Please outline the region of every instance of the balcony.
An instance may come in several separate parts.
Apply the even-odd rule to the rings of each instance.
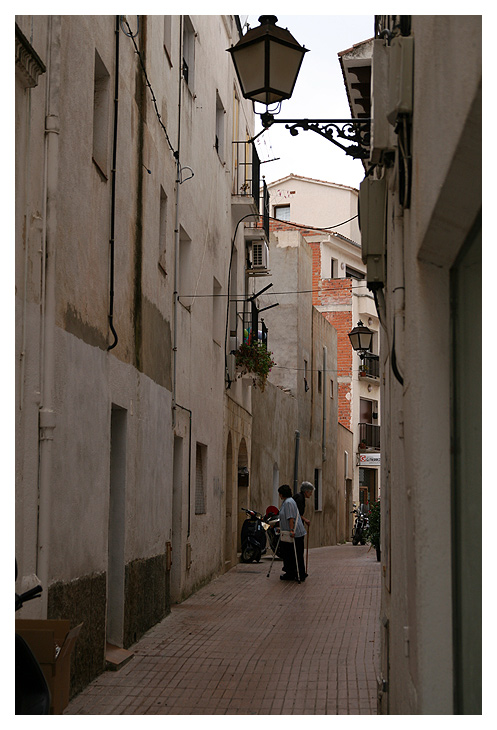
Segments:
[[[379,357],[376,355],[371,354],[364,356],[359,367],[359,378],[370,382],[379,383]]]
[[[375,424],[367,423],[359,423],[359,451],[376,450],[380,450],[380,426]]]
[[[236,141],[233,144],[232,187],[232,209],[234,216],[238,219],[251,213],[256,214],[260,212],[260,161],[254,143],[249,141],[242,142]]]

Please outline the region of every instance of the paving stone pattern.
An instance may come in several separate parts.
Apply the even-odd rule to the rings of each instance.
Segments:
[[[376,677],[378,670],[380,588],[380,564],[368,546],[347,545],[309,550],[309,578],[301,584],[279,580],[282,563],[276,560],[268,579],[269,559],[265,558],[258,564],[240,564],[199,591],[181,604],[173,606],[171,614],[132,647],[134,658],[118,672],[108,671],[101,675],[71,701],[64,714],[281,715],[376,714]]]

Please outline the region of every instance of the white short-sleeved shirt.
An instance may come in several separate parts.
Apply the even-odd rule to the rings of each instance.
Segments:
[[[295,537],[301,537],[307,534],[300,517],[297,505],[292,497],[286,499],[282,504],[279,512],[280,522],[280,528],[285,531],[290,529],[289,524],[289,519],[292,518],[295,520]]]

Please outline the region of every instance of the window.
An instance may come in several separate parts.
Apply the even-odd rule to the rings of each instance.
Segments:
[[[159,255],[158,264],[161,271],[164,275],[167,275],[166,260],[166,239],[167,217],[167,197],[161,186],[160,195],[160,210],[159,233]]]
[[[277,220],[286,221],[290,221],[290,205],[288,204],[286,205],[274,206],[274,216]]]
[[[189,17],[185,15],[184,19],[183,36],[183,66],[182,70],[184,79],[191,91],[193,92],[194,87],[195,65],[195,37],[196,35],[193,26]]]
[[[322,391],[322,372],[323,371],[319,370],[317,376],[318,374],[317,388],[318,386],[318,393],[321,393]]]
[[[106,177],[108,173],[108,154],[109,132],[109,110],[110,76],[98,53],[95,50],[94,85],[93,124],[93,143],[92,156],[101,173]]]
[[[349,266],[346,266],[345,275],[346,278],[350,278],[358,280],[362,280],[366,277],[364,273],[353,268]]]
[[[168,15],[164,15],[164,37],[163,42],[165,51],[170,65],[172,65],[171,41],[172,39],[172,16]]]
[[[304,360],[304,383],[305,391],[306,393],[309,389],[308,380],[307,382],[308,372],[308,364],[307,360]]]
[[[333,379],[330,379],[330,398],[334,399],[334,383]]]
[[[330,263],[330,278],[335,279],[333,278],[338,278],[338,260],[336,259],[331,258]]]
[[[192,291],[193,287],[192,282],[192,242],[182,227],[180,230],[179,255],[179,276],[178,287],[179,301],[184,307],[189,308],[192,302]]]
[[[206,514],[206,497],[205,493],[206,475],[207,446],[197,442],[196,447],[196,469],[195,473],[196,477],[195,482],[195,514]]]
[[[314,471],[314,507],[316,511],[322,510],[322,469],[316,468]]]
[[[224,162],[225,158],[225,135],[224,131],[225,127],[225,111],[217,91],[216,93],[216,117],[215,140],[215,148],[221,161]]]

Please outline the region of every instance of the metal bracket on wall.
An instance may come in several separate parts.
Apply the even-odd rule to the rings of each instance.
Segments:
[[[367,118],[357,119],[332,119],[326,120],[304,119],[275,119],[272,114],[261,114],[261,120],[264,130],[277,123],[283,123],[293,136],[297,136],[300,130],[306,131],[310,130],[315,132],[340,148],[349,156],[359,159],[369,159],[370,153],[370,137],[371,119]],[[338,140],[351,143],[347,145]]]

